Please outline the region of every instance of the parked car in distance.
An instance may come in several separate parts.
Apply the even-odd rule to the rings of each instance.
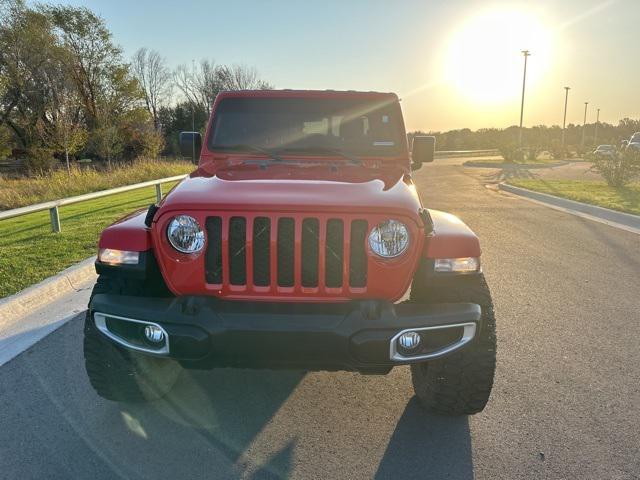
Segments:
[[[629,151],[640,151],[640,132],[635,132],[631,137],[629,141],[626,146],[626,150]]]
[[[616,148],[612,145],[600,145],[594,150],[593,154],[599,157],[611,157],[615,156],[616,152]]]

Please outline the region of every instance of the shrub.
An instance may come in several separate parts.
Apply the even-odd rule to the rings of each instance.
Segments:
[[[52,171],[58,162],[53,156],[53,152],[51,150],[43,148],[32,148],[28,150],[24,163],[26,170],[31,174],[43,174]]]
[[[536,161],[540,153],[544,150],[542,146],[538,145],[530,145],[526,151],[526,156],[528,161]]]
[[[554,140],[548,148],[548,151],[553,158],[557,160],[566,158],[568,155],[568,149],[562,146],[560,142]]]
[[[498,150],[505,161],[509,162],[513,162],[522,161],[524,157],[524,151],[514,143],[504,143],[498,147]]]
[[[10,156],[12,152],[12,147],[13,143],[11,133],[8,128],[4,125],[0,125],[0,160],[4,159]]]
[[[629,183],[635,178],[640,176],[640,151],[629,149],[611,157],[594,157],[592,169],[598,173],[604,178],[608,185],[615,187],[623,187]]]
[[[165,147],[164,138],[161,132],[153,130],[150,130],[143,136],[141,144],[142,150],[141,157],[146,158],[157,158]]]

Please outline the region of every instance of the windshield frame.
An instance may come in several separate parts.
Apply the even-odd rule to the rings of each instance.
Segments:
[[[394,94],[359,94],[355,92],[334,92],[330,93],[310,91],[303,95],[285,95],[286,91],[274,91],[270,92],[233,92],[222,94],[216,99],[204,143],[206,150],[212,154],[233,154],[258,155],[257,149],[252,147],[242,150],[233,145],[221,145],[213,143],[220,116],[219,112],[222,104],[228,100],[269,100],[275,102],[297,100],[301,102],[334,102],[338,106],[342,103],[357,106],[358,104],[375,106],[371,111],[389,108],[393,117],[392,132],[394,145],[392,149],[385,149],[385,145],[371,145],[370,149],[347,148],[340,148],[330,144],[302,145],[298,148],[284,145],[267,148],[259,145],[259,148],[272,151],[283,157],[345,158],[350,157],[358,160],[362,158],[391,159],[408,158],[408,147],[403,118],[399,100]]]

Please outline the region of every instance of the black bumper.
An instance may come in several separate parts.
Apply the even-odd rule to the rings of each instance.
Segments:
[[[176,359],[187,368],[237,367],[244,368],[298,368],[308,370],[355,370],[373,373],[387,373],[393,366],[425,360],[425,356],[441,356],[463,347],[476,335],[480,327],[481,310],[478,304],[464,303],[431,305],[395,304],[384,301],[357,301],[341,304],[306,304],[223,301],[208,297],[145,298],[106,294],[98,294],[93,297],[90,307],[93,318],[107,319],[106,324],[111,326],[109,341],[128,340],[139,334],[144,348],[143,324],[128,321],[149,322],[159,325],[169,335],[168,356]],[[401,358],[393,358],[392,339],[405,329],[419,329],[422,340],[420,350],[411,354],[401,352]]]

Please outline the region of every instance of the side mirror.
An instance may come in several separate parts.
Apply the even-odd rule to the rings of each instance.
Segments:
[[[431,136],[417,136],[413,138],[412,151],[412,171],[421,168],[422,164],[425,163],[433,162],[435,155],[435,137]]]
[[[199,132],[180,132],[179,137],[179,143],[180,149],[182,156],[191,158],[193,163],[197,164],[199,159],[202,143],[201,136]]]

